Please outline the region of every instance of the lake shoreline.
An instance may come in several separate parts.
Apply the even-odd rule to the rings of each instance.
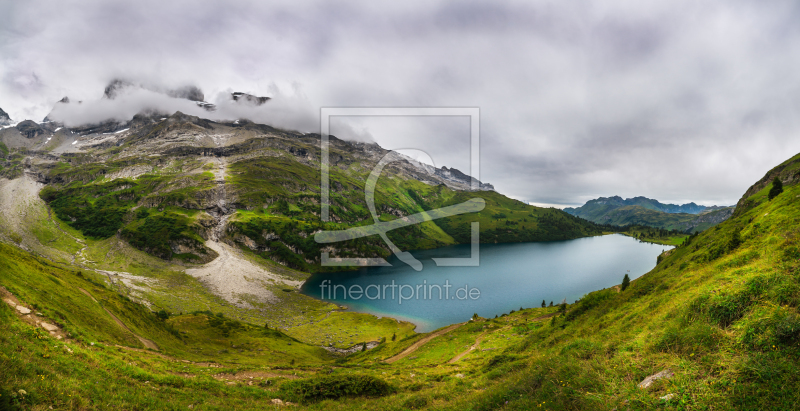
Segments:
[[[565,299],[570,303],[593,291],[605,289],[620,284],[624,274],[629,273],[632,280],[648,272],[655,267],[657,258],[668,245],[645,242],[617,233],[611,234],[620,234],[584,237],[577,239],[542,242],[481,244],[481,267],[445,268],[434,265],[430,258],[452,257],[468,257],[470,245],[456,245],[412,252],[417,259],[424,260],[425,269],[420,272],[413,271],[395,258],[391,258],[392,267],[366,268],[341,272],[311,274],[300,287],[300,293],[321,301],[347,307],[347,311],[365,313],[417,324],[416,332],[426,332],[466,320],[475,313],[488,318],[522,308],[539,307],[543,298],[556,304]],[[449,280],[450,298],[440,297],[438,302],[424,295],[401,300],[388,294],[405,283],[403,291],[410,297],[411,285],[419,289],[432,285],[434,297],[439,297],[437,288],[443,288]],[[362,296],[357,300],[342,298],[342,290],[348,287],[361,288],[372,286],[373,298],[376,285],[388,287],[387,295],[380,299],[367,299]],[[464,298],[464,286],[480,289],[481,295],[475,302]],[[319,288],[326,279],[336,286],[336,295],[326,294]],[[458,287],[462,289],[458,299],[452,294]],[[585,257],[577,260],[570,253],[578,253]],[[565,282],[562,274],[576,278]],[[560,283],[556,288],[552,283]]]

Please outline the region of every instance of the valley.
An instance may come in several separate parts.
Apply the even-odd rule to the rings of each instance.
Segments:
[[[380,3],[365,1],[25,1],[0,1],[0,411],[587,411],[780,411],[800,409],[800,118],[798,2],[590,2],[445,0]]]
[[[322,266],[318,257],[324,249],[312,239],[317,231],[355,227],[372,223],[362,192],[368,171],[387,152],[378,146],[333,139],[332,222],[319,219],[318,138],[243,121],[223,124],[179,114],[138,118],[99,134],[61,128],[24,140],[13,127],[0,132],[5,147],[0,185],[0,282],[6,302],[0,305],[0,364],[5,371],[0,400],[25,409],[249,409],[290,405],[311,409],[554,409],[677,408],[686,403],[695,408],[779,408],[796,402],[797,340],[797,240],[800,155],[773,169],[743,197],[732,216],[690,237],[675,229],[632,225],[625,229],[629,236],[676,245],[658,256],[656,266],[625,289],[615,286],[587,293],[569,304],[540,305],[541,295],[496,317],[465,311],[461,322],[420,334],[411,323],[352,311],[298,292],[311,273],[335,275],[341,268]],[[491,191],[470,191],[399,159],[387,168],[376,189],[376,205],[382,222],[480,197],[487,205],[480,213],[427,222],[388,233],[403,250],[430,250],[469,242],[469,222],[480,221],[482,243],[506,243],[582,239],[624,229],[587,221],[557,210],[533,207]],[[364,238],[323,248],[336,257],[389,257],[391,253],[378,239]],[[775,176],[783,181],[784,192],[771,200],[767,195]],[[645,389],[638,383],[664,370],[667,376]],[[63,152],[41,148],[58,136]]]

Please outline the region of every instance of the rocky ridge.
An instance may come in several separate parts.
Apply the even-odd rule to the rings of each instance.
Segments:
[[[7,126],[13,123],[12,122],[12,121],[8,114],[1,108],[0,109],[0,127]]]

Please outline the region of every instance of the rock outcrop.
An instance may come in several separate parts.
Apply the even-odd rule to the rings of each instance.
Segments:
[[[24,136],[29,139],[35,138],[37,136],[45,134],[47,131],[38,124],[31,120],[26,120],[19,123],[16,127],[19,132]]]
[[[271,99],[270,97],[259,97],[249,94],[241,92],[231,92],[231,98],[236,102],[249,104],[259,106],[265,103]]]
[[[189,85],[174,89],[166,89],[140,84],[135,84],[125,80],[116,79],[111,81],[104,91],[103,98],[112,100],[123,94],[126,89],[137,88],[163,94],[173,98],[185,99],[194,102],[200,107],[210,111],[215,111],[216,105],[204,101],[204,95],[201,89],[193,85]]]
[[[0,127],[9,125],[12,123],[11,119],[7,113],[1,108],[0,109]]]

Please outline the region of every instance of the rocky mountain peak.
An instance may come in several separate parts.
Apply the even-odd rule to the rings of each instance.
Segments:
[[[254,105],[259,106],[265,103],[272,98],[268,97],[260,97],[252,95],[247,93],[239,92],[231,92],[231,97],[234,101],[242,103],[246,103]]]
[[[134,87],[134,84],[123,80],[118,79],[114,79],[108,84],[104,90],[103,98],[111,100],[115,99],[121,92],[123,90],[130,87]]]
[[[31,120],[26,120],[19,123],[16,127],[20,134],[24,136],[29,139],[35,138],[36,136],[41,135],[46,133],[46,130],[38,124]]]
[[[7,113],[1,108],[0,109],[0,126],[6,126],[12,123],[11,119]]]
[[[170,97],[184,99],[200,103],[209,104],[204,101],[204,95],[201,89],[193,85],[189,85],[173,89],[163,89],[159,87],[155,87],[142,84],[135,84],[126,80],[118,79],[114,79],[108,84],[104,90],[103,98],[112,100],[119,96],[125,89],[132,88],[137,88],[164,94]]]
[[[204,94],[198,87],[189,85],[191,86],[186,86],[176,89],[167,90],[166,93],[169,97],[186,99],[191,101],[200,102],[204,102]]]
[[[71,102],[68,96],[64,96],[61,100],[57,101],[55,105],[48,114],[42,121],[45,123],[51,121],[50,117],[53,111],[60,104],[70,104]],[[78,105],[82,103],[82,101],[78,101]]]
[[[494,186],[488,183],[484,183],[454,168],[449,168],[444,166],[434,171],[435,175],[450,183],[455,183],[454,186],[464,190],[471,190],[472,182],[476,183],[479,191],[494,191]]]

